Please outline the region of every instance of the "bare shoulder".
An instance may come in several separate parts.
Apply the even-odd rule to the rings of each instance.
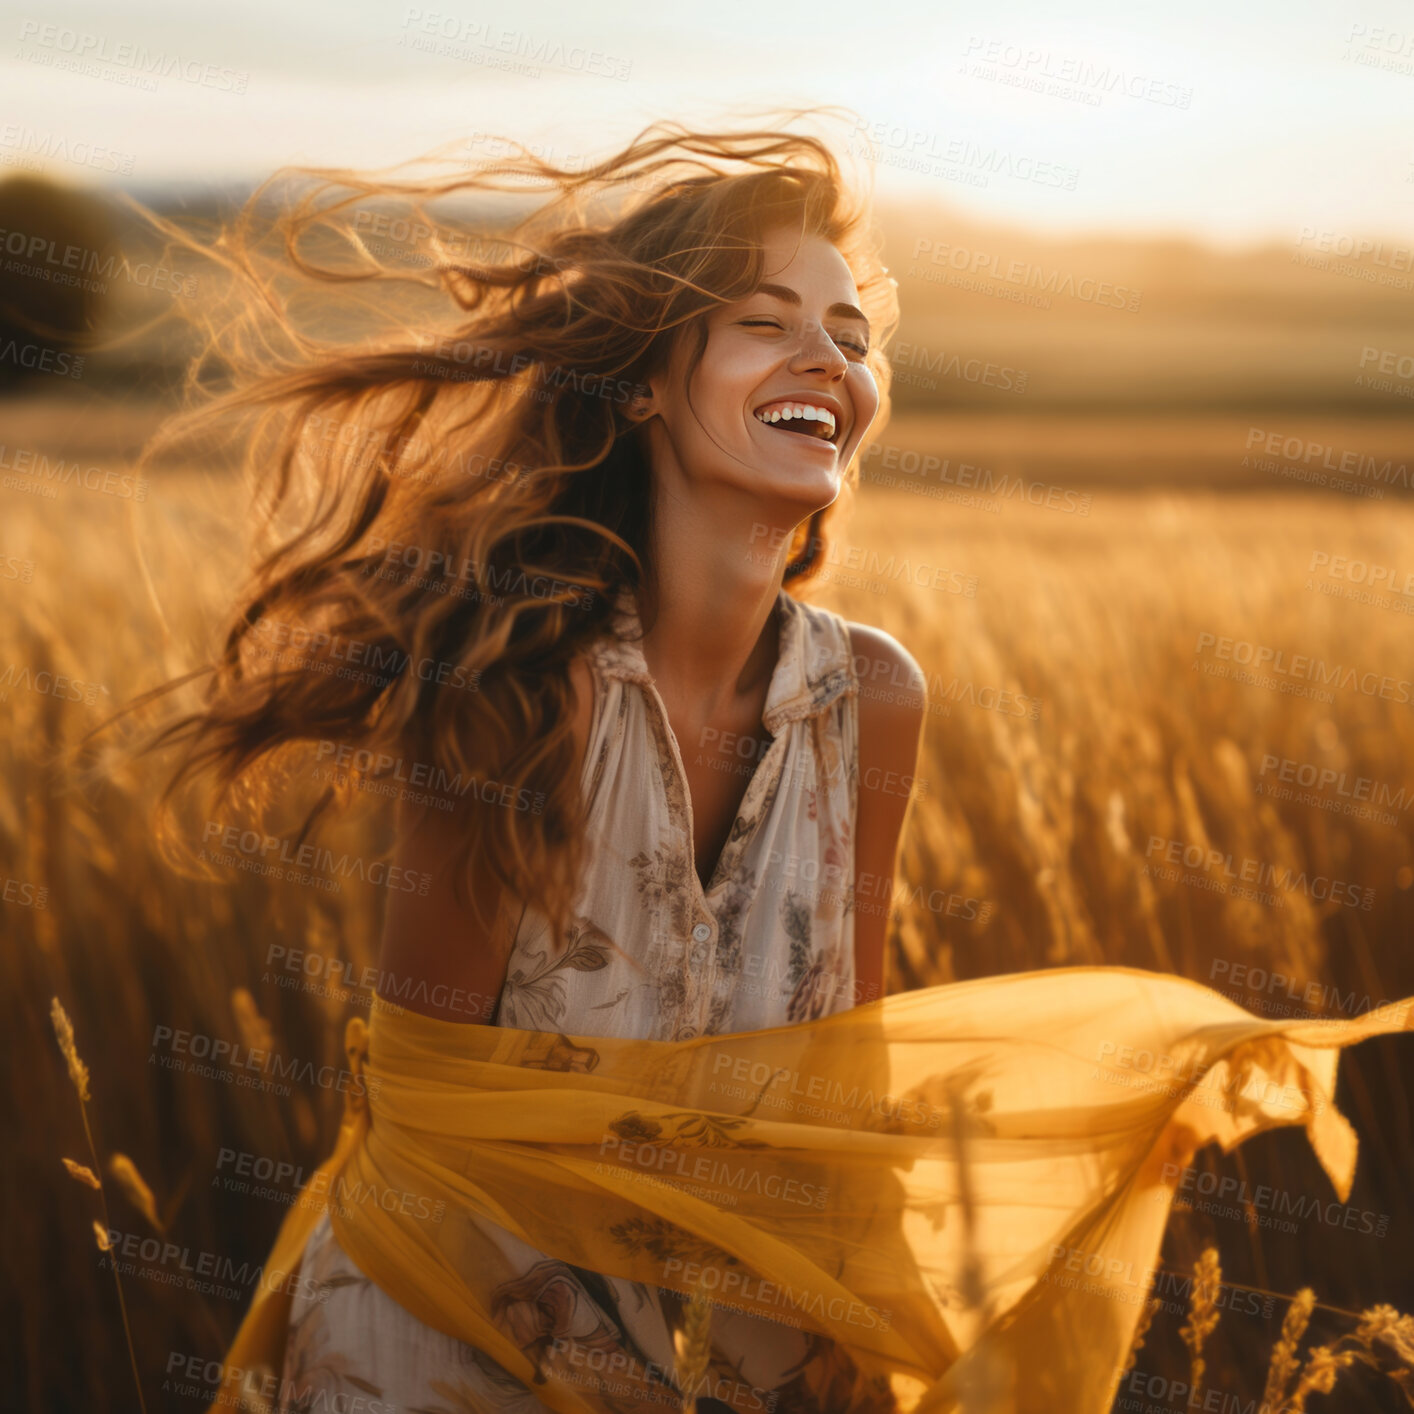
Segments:
[[[858,679],[858,803],[855,838],[856,879],[869,898],[892,899],[902,832],[910,804],[921,786],[916,772],[921,759],[927,707],[927,678],[911,653],[891,634],[873,626],[847,623],[855,672]],[[888,922],[893,910],[874,906],[859,910],[855,925],[855,965],[861,1000],[869,1001],[885,992]]]
[[[847,622],[855,671],[860,683],[859,708],[862,735],[866,727],[884,730],[912,724],[921,725],[927,702],[927,679],[922,669],[910,651],[891,634],[876,626]]]

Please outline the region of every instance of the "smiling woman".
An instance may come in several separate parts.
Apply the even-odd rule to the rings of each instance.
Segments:
[[[376,759],[407,754],[453,772],[472,770],[545,802],[535,815],[484,807],[459,814],[448,867],[478,859],[509,895],[543,905],[561,949],[585,862],[574,773],[575,725],[593,699],[586,662],[629,596],[645,630],[643,650],[691,767],[708,731],[760,733],[776,642],[767,631],[781,590],[803,588],[825,564],[831,517],[858,479],[858,449],[886,402],[890,368],[880,348],[898,321],[897,296],[826,146],[792,133],[691,134],[666,123],[598,166],[572,175],[531,157],[439,182],[389,182],[327,173],[270,229],[268,191],[257,193],[217,254],[236,276],[233,308],[210,315],[213,356],[232,371],[232,386],[193,419],[200,430],[230,410],[261,413],[250,435],[250,473],[267,487],[271,542],[233,618],[205,710],[174,722],[162,739],[187,748],[174,784],[179,790],[207,774],[259,801],[280,777],[280,751],[307,739],[315,720]],[[454,232],[417,201],[537,185],[557,195],[513,230]],[[383,226],[424,232],[429,249],[391,267],[369,252],[370,206],[414,199],[408,219]],[[329,343],[333,313],[317,296],[363,286],[359,310],[384,316],[377,334]],[[441,594],[436,574],[390,573],[383,546],[415,546],[419,566],[471,566],[471,593]],[[477,684],[477,692],[450,695],[408,672],[376,668],[412,661],[453,665]],[[808,405],[835,419],[828,443],[779,430]],[[359,644],[374,672],[337,673],[349,643]],[[271,654],[270,622],[301,647]],[[726,822],[732,772],[715,772]],[[612,220],[591,213],[638,191]],[[409,291],[434,297],[409,315]],[[169,428],[173,440],[190,431],[192,417]]]
[[[284,222],[273,258],[259,241],[260,193],[228,240],[231,271],[278,304],[241,297],[220,338],[237,378],[196,424],[233,409],[264,410],[251,436],[251,470],[277,469],[268,508],[279,529],[238,608],[203,711],[174,721],[159,740],[186,747],[172,793],[214,776],[227,799],[273,797],[283,753],[335,734],[360,762],[410,758],[505,785],[506,798],[543,801],[534,815],[470,794],[453,811],[402,810],[395,863],[433,885],[390,900],[379,961],[384,993],[436,1018],[467,1020],[424,997],[483,997],[477,1021],[554,1036],[648,1038],[677,1042],[819,1019],[881,996],[887,909],[854,907],[858,867],[886,897],[908,798],[859,785],[913,771],[923,722],[922,673],[897,641],[797,597],[825,560],[830,513],[858,477],[857,453],[886,403],[889,369],[878,348],[897,322],[896,294],[826,146],[791,133],[693,134],[664,124],[590,172],[572,175],[533,159],[423,188],[328,174]],[[674,1335],[684,1321],[683,1287],[571,1267],[525,1240],[521,1214],[473,1205],[447,1214],[445,1235],[499,1335],[471,1342],[416,1301],[416,1316],[353,1262],[338,1207],[307,1234],[283,1357],[287,1399],[373,1388],[398,1407],[429,1407],[454,1383],[473,1407],[541,1408],[520,1366],[598,1409],[579,1368],[587,1350],[640,1374],[625,1407],[657,1405],[673,1387]],[[757,1314],[720,1312],[702,1357],[715,1372],[735,1371],[780,1409],[813,1409],[862,1378],[844,1345]],[[433,273],[385,267],[362,238],[376,201],[516,183],[548,187],[556,197],[510,233],[432,241]],[[320,284],[420,284],[449,297],[452,324],[402,340],[395,319],[377,341],[331,347],[298,326],[295,310]],[[423,575],[390,575],[379,545],[417,546],[417,565],[473,565],[475,594],[448,597]],[[408,659],[446,665],[477,685],[455,694],[397,668]],[[525,1326],[518,1292],[537,1290],[553,1274],[555,1311]],[[358,427],[357,454],[312,433],[329,425]],[[484,476],[448,472],[449,450],[474,449]],[[353,642],[371,671],[324,671]],[[608,218],[588,214],[595,200],[646,191]],[[883,1386],[860,1388],[860,1406],[889,1403]],[[272,1318],[253,1311],[240,1351]],[[446,230],[416,210],[406,229]]]

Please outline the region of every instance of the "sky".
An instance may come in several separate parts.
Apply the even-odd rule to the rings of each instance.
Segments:
[[[842,105],[849,113],[827,130],[861,173],[873,175],[876,196],[936,201],[971,218],[1065,236],[1182,235],[1229,248],[1296,241],[1304,230],[1384,238],[1407,248],[1414,210],[1414,5],[1365,0],[1160,3],[951,3],[719,0],[689,10],[643,0],[591,7],[565,0],[519,0],[511,7],[454,0],[418,5],[371,0],[210,0],[195,4],[70,4],[19,0],[0,17],[0,173],[29,168],[81,183],[138,187],[254,180],[287,163],[370,168],[391,165],[448,142],[468,143],[468,155],[499,152],[495,137],[514,138],[553,158],[585,162],[660,118],[723,128],[787,106]]]

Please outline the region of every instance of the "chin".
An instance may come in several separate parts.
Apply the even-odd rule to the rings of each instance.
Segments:
[[[785,471],[778,465],[762,469],[761,478],[752,487],[759,497],[789,503],[805,515],[832,503],[840,493],[844,477],[843,468],[827,467],[814,468],[806,467]]]

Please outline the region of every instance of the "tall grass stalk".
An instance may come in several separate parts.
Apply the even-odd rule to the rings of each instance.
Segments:
[[[85,1138],[93,1167],[81,1179],[99,1193],[102,1229],[98,1235],[100,1249],[111,1254],[107,1236],[112,1229],[105,1190],[100,1176],[101,1168],[89,1121],[87,1105],[91,1098],[89,1087],[89,1070],[78,1054],[71,1021],[57,996],[52,1001],[51,1016],[60,1049],[64,1057],[78,1098]],[[116,1257],[110,1255],[110,1269],[113,1276],[139,1408],[145,1414],[146,1406],[133,1338]]]

